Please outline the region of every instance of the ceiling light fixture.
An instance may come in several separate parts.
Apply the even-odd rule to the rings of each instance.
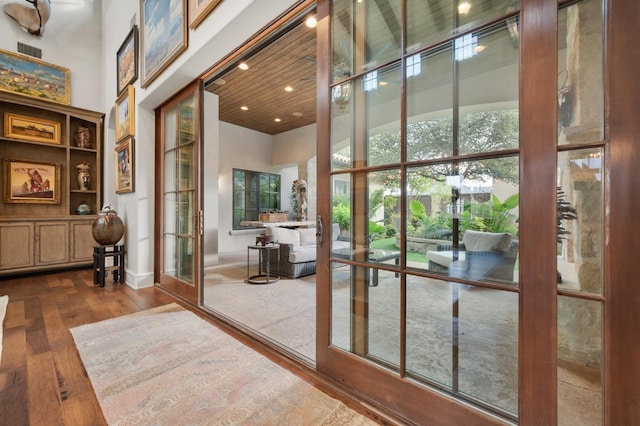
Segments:
[[[293,87],[289,86],[287,86],[283,89],[287,92],[292,92],[294,90]]]
[[[246,111],[249,109],[248,107],[243,105],[243,106],[240,107],[241,110]]]
[[[307,18],[305,22],[306,26],[310,28],[315,28],[317,25],[317,21],[315,16],[311,16]]]
[[[300,117],[304,114],[300,112],[293,112],[292,115],[296,117]]]
[[[478,45],[476,48],[476,52],[478,52],[478,53],[483,51],[485,48],[486,47],[482,45]]]
[[[280,122],[283,121],[279,118],[275,118],[274,121],[276,122]]]
[[[458,13],[461,14],[467,14],[470,10],[471,6],[470,3],[466,2],[465,2],[458,4]]]
[[[238,67],[239,69],[244,70],[248,70],[249,68],[248,64],[244,62],[243,62],[238,65]]]

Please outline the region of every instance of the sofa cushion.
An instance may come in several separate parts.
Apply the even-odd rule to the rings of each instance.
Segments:
[[[316,232],[315,228],[301,228],[297,230],[300,234],[300,245],[302,246],[311,245],[315,245],[316,243]]]
[[[316,260],[316,244],[312,245],[303,245],[295,247],[293,249],[290,253],[288,259],[290,263],[302,263]]]
[[[495,251],[506,252],[510,248],[512,237],[510,233],[493,233],[468,230],[464,233],[462,241],[467,251]]]
[[[428,260],[443,266],[445,267],[449,267],[453,261],[453,251],[428,251],[427,256]],[[464,251],[458,251],[458,261],[463,262],[465,261],[465,255]]]
[[[296,229],[291,229],[279,227],[268,227],[265,233],[267,235],[271,235],[275,243],[291,244],[295,247],[301,245],[300,232]]]

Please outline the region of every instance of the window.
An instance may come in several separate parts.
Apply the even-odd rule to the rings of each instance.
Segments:
[[[268,173],[251,171],[238,169],[233,169],[233,229],[239,229],[244,228],[239,224],[243,221],[255,221],[259,220],[259,213],[264,211],[280,209],[280,175]]]

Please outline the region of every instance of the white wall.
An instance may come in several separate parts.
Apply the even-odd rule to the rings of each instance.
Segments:
[[[274,149],[272,155],[273,165],[281,164],[304,163],[316,156],[316,132],[317,126],[315,124],[310,125],[279,134],[274,136]]]
[[[17,22],[3,12],[0,13],[0,48],[17,54],[17,43],[20,42],[42,50],[42,61],[70,69],[70,83],[71,105],[96,111],[103,111],[103,97],[101,81],[103,80],[103,68],[101,50],[102,29],[100,4],[99,0],[86,0],[82,5],[53,3],[50,18],[46,25],[43,37],[39,38],[24,31]],[[27,1],[0,1],[0,9],[9,3],[18,3],[30,6]]]
[[[109,173],[105,178],[105,199],[113,202],[126,225],[127,263],[127,283],[135,288],[153,285],[154,175],[160,171],[155,170],[154,149],[154,109],[200,75],[295,3],[295,0],[224,0],[200,25],[196,30],[189,30],[189,47],[154,81],[145,89],[140,89],[140,80],[135,82],[136,113],[135,174],[136,184],[134,193],[116,195],[113,190],[113,157],[107,154],[112,152],[115,146],[113,107],[116,98],[115,61],[116,52],[131,28],[131,21],[140,26],[139,11],[140,2],[128,0],[102,0],[102,25],[105,29],[102,44],[103,69],[105,76],[102,80],[104,99],[102,109],[109,115],[105,132],[105,159],[104,170]]]

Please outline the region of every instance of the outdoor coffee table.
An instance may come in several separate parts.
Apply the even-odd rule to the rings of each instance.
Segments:
[[[400,260],[400,252],[380,249],[370,249],[369,251],[368,258],[369,262],[376,263],[382,263],[390,260],[394,260],[396,266],[399,266]],[[355,251],[348,249],[339,249],[331,252],[332,257],[340,259],[346,259],[350,260],[354,257]],[[378,285],[379,277],[379,270],[376,268],[372,268],[372,280],[370,286],[374,287]],[[395,272],[395,277],[399,277],[399,274]]]

